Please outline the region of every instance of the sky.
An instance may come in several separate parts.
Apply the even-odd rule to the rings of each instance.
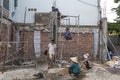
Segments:
[[[116,8],[118,4],[114,3],[114,0],[101,0],[102,12],[103,12],[102,15],[104,18],[106,15],[108,22],[116,22],[114,20],[117,16],[115,12],[110,10],[113,8]]]

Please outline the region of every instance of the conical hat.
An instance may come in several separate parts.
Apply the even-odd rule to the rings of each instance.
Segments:
[[[70,58],[73,62],[78,63],[78,58],[76,57],[72,57]]]

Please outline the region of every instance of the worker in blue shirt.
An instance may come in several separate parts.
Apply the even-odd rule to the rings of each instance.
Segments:
[[[80,67],[78,63],[78,58],[76,57],[72,57],[70,58],[72,62],[72,63],[69,67],[69,74],[74,74],[75,77],[77,77],[80,73],[81,72]]]
[[[65,30],[66,32],[64,34],[65,39],[68,40],[72,40],[72,36],[70,31],[68,27],[67,26]]]

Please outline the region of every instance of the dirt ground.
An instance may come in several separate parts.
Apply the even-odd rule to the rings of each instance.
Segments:
[[[0,80],[75,80],[75,79],[74,78],[73,76],[68,74],[68,72],[67,68],[63,67],[64,68],[60,68],[59,65],[61,64],[57,65],[58,63],[55,64],[55,67],[49,68],[48,69],[48,64],[46,63],[44,64],[39,64],[34,67],[27,67],[15,69],[5,71],[2,75],[2,73],[0,73]],[[80,79],[76,79],[77,80],[120,80],[120,72],[119,68],[118,70],[116,70],[112,68],[107,67],[97,63],[93,63],[93,65],[92,69],[88,70],[82,69],[82,71],[78,78]]]

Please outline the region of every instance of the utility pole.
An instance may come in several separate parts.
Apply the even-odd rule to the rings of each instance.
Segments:
[[[101,8],[100,4],[101,0],[98,0],[98,11],[99,15],[98,18],[99,22],[98,20],[99,33],[99,58],[101,61],[102,63],[102,23],[101,19],[102,21],[101,12]]]
[[[108,53],[107,44],[107,19],[105,18],[102,18],[101,13],[102,15],[100,3],[101,0],[98,0],[99,6],[98,5],[100,19],[99,22],[99,31],[100,29],[99,34],[99,55],[100,53],[99,57],[101,61],[102,64],[105,59],[105,55]],[[107,16],[106,15],[106,10],[103,15],[103,17]],[[105,11],[106,9],[106,0],[105,2]]]

